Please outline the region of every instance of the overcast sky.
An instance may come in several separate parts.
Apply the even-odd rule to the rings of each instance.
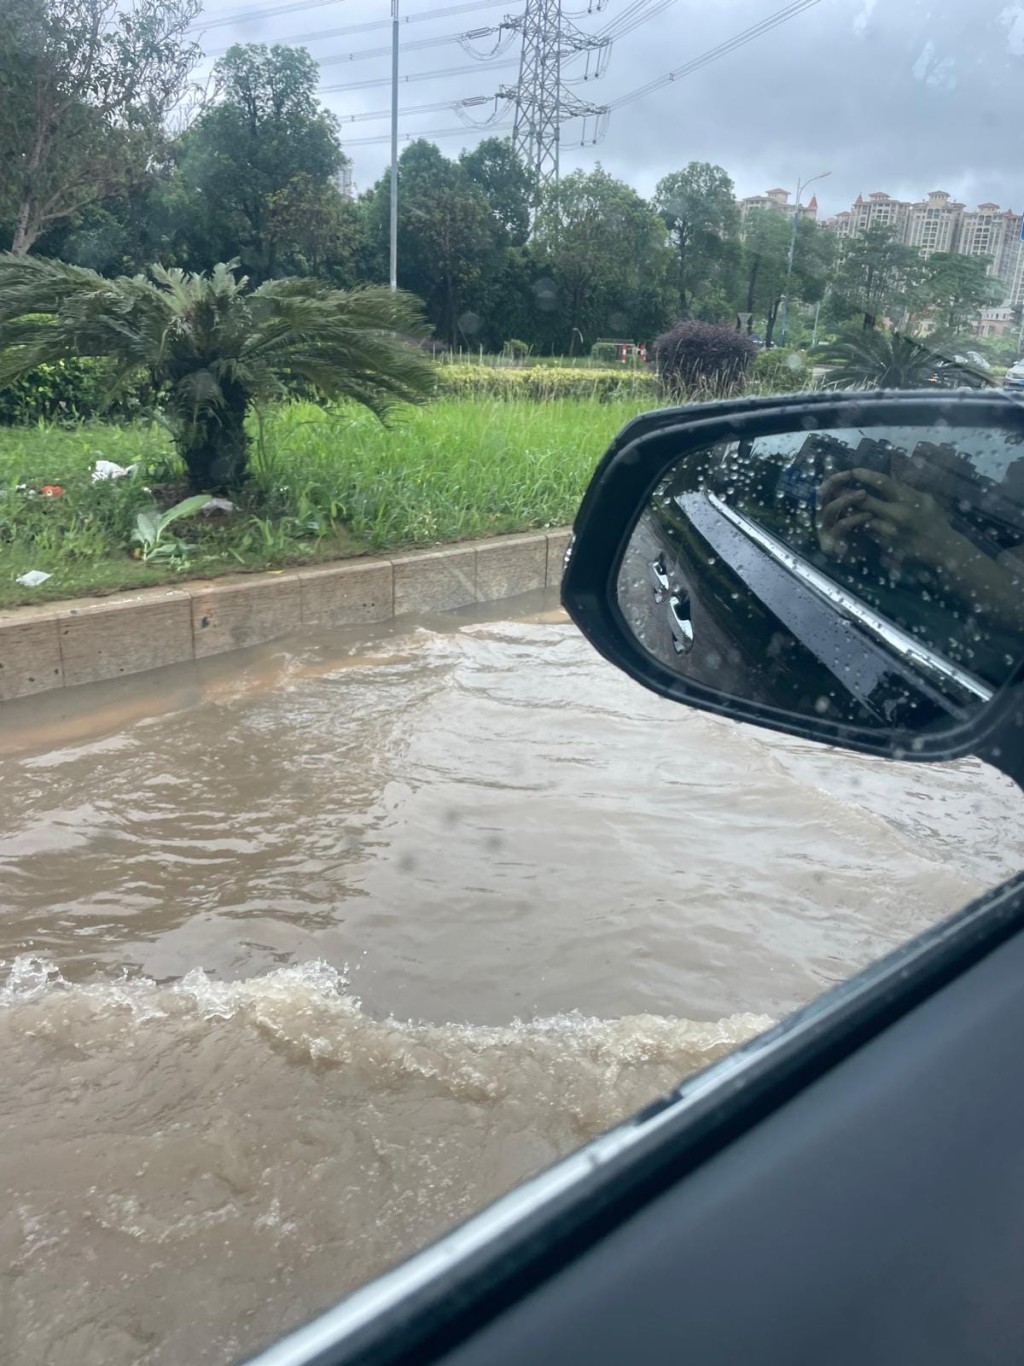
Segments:
[[[706,68],[614,111],[600,145],[580,146],[581,124],[568,122],[563,129],[563,170],[598,162],[648,196],[661,176],[695,159],[717,162],[730,173],[741,196],[829,171],[831,175],[811,188],[826,215],[848,207],[857,194],[881,189],[899,198],[918,199],[931,189],[946,189],[972,206],[987,200],[1024,212],[1024,0],[822,0]],[[266,14],[287,0],[209,0],[203,19],[234,18],[206,29],[201,42],[212,56],[235,42],[302,42],[320,63],[323,87],[377,81],[366,88],[323,93],[323,102],[341,118],[389,109],[389,0],[293,0],[287,13]],[[606,74],[573,89],[594,103],[609,103],[698,56],[780,10],[786,0],[603,0],[565,0],[578,28],[592,34],[631,15],[660,11],[614,42]],[[525,0],[483,0],[452,15],[457,0],[401,0],[404,77],[429,76],[402,84],[402,109],[491,95],[518,75],[518,40],[488,61],[476,61],[455,39],[467,30],[498,25],[505,14],[522,14]],[[383,119],[348,122],[342,127],[358,190],[367,187],[382,173],[388,158],[387,141],[356,145],[352,139],[387,136],[389,124]],[[401,132],[426,136],[460,126],[457,114],[447,108],[402,116]],[[467,132],[435,139],[448,156],[494,132]],[[494,36],[477,38],[474,51],[487,53],[498,41]],[[577,59],[565,75],[582,75],[586,67]],[[481,119],[494,107],[485,105],[468,112]],[[357,26],[362,31],[309,36]]]

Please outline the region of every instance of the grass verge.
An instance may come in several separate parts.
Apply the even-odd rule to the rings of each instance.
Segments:
[[[292,403],[268,413],[261,439],[254,427],[252,480],[233,513],[201,514],[175,523],[172,536],[184,547],[172,564],[134,559],[132,537],[138,512],[170,505],[184,494],[181,473],[166,432],[151,425],[0,428],[0,608],[249,570],[257,570],[563,524],[571,521],[591,471],[615,432],[630,418],[652,406],[648,399],[603,400],[555,399],[544,403],[480,399],[440,400],[424,408],[403,410],[386,428],[359,407]],[[133,476],[93,483],[90,472],[99,458],[138,467]],[[35,568],[53,576],[37,589],[17,585],[17,576]],[[44,485],[62,490],[55,497],[42,494]]]

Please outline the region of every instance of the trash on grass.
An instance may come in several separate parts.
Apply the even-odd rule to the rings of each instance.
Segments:
[[[201,510],[204,513],[209,513],[217,511],[227,512],[231,512],[235,510],[235,505],[231,500],[218,497],[211,497]]]
[[[47,497],[61,497],[64,491],[62,486],[50,484],[42,485],[39,491],[42,496]]]
[[[134,464],[124,468],[115,462],[100,459],[95,462],[91,477],[93,482],[116,479],[133,474],[139,466]]]
[[[47,581],[53,575],[42,571],[35,570],[24,573],[16,578],[16,582],[21,585],[28,587],[34,587],[39,586]]]

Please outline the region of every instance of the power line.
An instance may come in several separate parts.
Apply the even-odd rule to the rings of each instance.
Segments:
[[[614,111],[666,85],[683,78],[742,47],[801,13],[817,5],[821,0],[796,0],[790,5],[695,58],[682,66],[610,102],[609,109]]]
[[[486,26],[456,34],[451,34],[422,39],[403,45],[403,52],[419,50],[456,43],[460,44],[466,52],[480,62],[486,62],[507,50],[514,40],[514,33],[503,34],[506,24],[495,26]],[[357,52],[332,55],[318,59],[320,66],[341,64],[390,55],[391,46],[374,49],[365,49]],[[498,39],[490,51],[481,53],[473,50],[470,44],[495,35]]]
[[[494,96],[479,95],[455,101],[448,100],[437,103],[405,107],[399,110],[401,117],[455,110],[461,108],[476,107],[494,102]],[[336,116],[341,124],[363,121],[378,121],[391,118],[391,110],[385,110]]]
[[[389,18],[364,22],[346,26],[285,36],[277,40],[280,44],[293,46],[312,41],[349,36],[354,34],[389,28],[391,24]],[[473,0],[473,3],[462,3],[448,6],[429,11],[420,11],[401,17],[399,23],[404,25],[450,17],[487,8],[507,7],[509,0]],[[206,52],[207,57],[223,56],[229,49],[223,48]]]
[[[421,132],[401,134],[399,140],[405,143],[422,139],[435,139],[453,136],[464,136],[471,130],[465,125],[458,127],[439,130],[429,130]],[[370,145],[390,141],[390,134],[385,134],[352,139],[345,139],[344,147]],[[498,123],[487,126],[487,132],[496,132],[508,130],[512,125],[508,123]]]
[[[192,33],[204,32],[208,29],[236,23],[255,21],[314,8],[321,8],[329,4],[341,3],[341,0],[292,0],[291,3],[275,5],[271,7],[236,11],[195,24],[188,31]]]
[[[634,0],[634,3],[599,32],[600,36],[607,37],[613,41],[631,32],[644,23],[655,17],[674,4],[678,0]]]
[[[500,27],[484,27],[458,34],[451,34],[418,40],[401,45],[403,53],[456,43],[462,44],[499,33]],[[389,46],[331,55],[317,59],[320,66],[334,65],[389,56],[392,50]],[[509,37],[506,47],[513,40]]]
[[[479,63],[459,67],[400,76],[399,84],[404,84],[435,79],[442,79],[469,74],[479,74],[481,69]],[[319,87],[318,93],[322,94],[361,90],[391,84],[391,76],[360,81]],[[518,61],[511,60],[491,63],[488,67],[488,71],[506,69],[518,66]]]

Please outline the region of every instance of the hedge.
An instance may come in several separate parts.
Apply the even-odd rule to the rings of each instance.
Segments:
[[[648,371],[590,369],[582,370],[558,369],[539,366],[506,369],[467,364],[463,365],[445,365],[439,369],[438,391],[441,396],[509,400],[594,399],[605,401],[616,399],[658,400],[661,392],[657,376]]]
[[[72,424],[100,416],[117,419],[136,415],[149,399],[148,385],[144,378],[125,387],[113,402],[103,407],[109,395],[111,367],[108,362],[91,358],[80,358],[41,365],[12,384],[0,387],[0,426],[34,425],[40,422]]]

